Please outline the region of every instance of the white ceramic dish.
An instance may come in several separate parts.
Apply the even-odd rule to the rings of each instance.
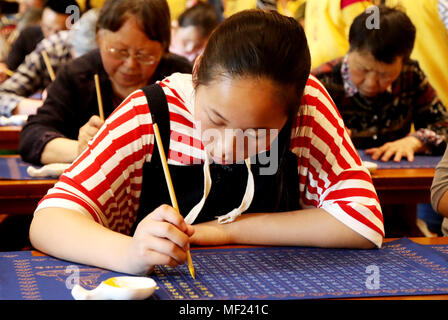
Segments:
[[[101,282],[99,286],[92,290],[85,289],[76,283],[71,292],[73,297],[77,300],[142,300],[147,298],[152,295],[156,287],[156,282],[152,279],[148,277],[143,277],[124,276],[120,277],[113,277]]]

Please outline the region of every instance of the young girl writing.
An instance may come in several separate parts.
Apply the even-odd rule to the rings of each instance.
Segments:
[[[199,245],[250,244],[361,248],[380,247],[384,234],[381,209],[368,171],[363,167],[334,104],[321,84],[310,74],[310,56],[303,30],[295,20],[273,12],[251,10],[236,14],[228,19],[213,33],[201,58],[197,60],[193,75],[174,74],[159,83],[168,103],[168,129],[156,108],[159,104],[153,96],[139,90],[130,95],[109,118],[90,144],[37,207],[30,231],[31,243],[38,249],[60,258],[133,274],[149,273],[158,264],[178,265],[185,262],[190,243]],[[163,138],[168,131],[168,146],[165,150],[181,214],[171,207],[154,136],[153,121],[160,126]],[[244,132],[244,145],[236,144],[237,134],[226,140],[229,132]],[[257,158],[248,146],[253,144],[259,147]]]

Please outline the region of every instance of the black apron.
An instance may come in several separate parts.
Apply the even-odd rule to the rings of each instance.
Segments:
[[[253,200],[246,213],[260,213],[290,211],[300,209],[299,198],[299,180],[297,166],[297,158],[289,149],[284,156],[285,165],[281,166],[284,171],[284,186],[289,196],[279,202],[279,173],[271,175],[261,175],[259,170],[263,168],[258,159],[251,165],[255,186],[255,191]],[[212,182],[211,189],[202,209],[194,223],[198,223],[213,220],[218,216],[223,215],[240,206],[246,189],[248,174],[246,164],[243,162],[229,165],[210,164],[210,174]],[[151,162],[145,163],[143,167],[143,179],[137,220],[133,228],[133,233],[137,225],[144,217],[163,204],[171,204],[170,198],[159,154],[155,145]],[[181,214],[185,217],[194,206],[202,199],[204,191],[204,177],[202,164],[187,166],[169,165],[169,169]],[[158,84],[153,84],[142,89],[146,94],[154,123],[158,124],[165,153],[168,154],[170,137],[170,126],[168,106],[163,90]],[[286,126],[280,133],[274,143],[281,141],[289,141],[290,129]],[[277,150],[283,150],[280,144]],[[267,159],[268,153],[263,159]]]

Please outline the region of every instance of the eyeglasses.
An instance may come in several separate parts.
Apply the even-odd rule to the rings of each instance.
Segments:
[[[131,55],[139,64],[144,65],[152,65],[156,63],[160,58],[157,56],[153,56],[155,55],[141,53],[133,54],[130,53],[129,50],[123,49],[119,49],[111,47],[107,47],[106,49],[110,56],[114,58],[115,59],[124,61],[127,60]]]

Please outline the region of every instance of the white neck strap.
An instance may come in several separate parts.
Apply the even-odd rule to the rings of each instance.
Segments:
[[[254,194],[254,180],[253,175],[251,171],[251,167],[250,158],[245,160],[245,161],[248,172],[248,176],[246,189],[241,205],[228,213],[224,215],[217,217],[220,224],[229,223],[233,222],[240,215],[247,210],[252,202]],[[204,176],[204,193],[202,198],[198,204],[193,207],[185,218],[185,222],[188,224],[193,224],[202,209],[211,189],[212,182],[210,174],[209,163],[209,159],[207,153],[205,159],[203,168]]]

